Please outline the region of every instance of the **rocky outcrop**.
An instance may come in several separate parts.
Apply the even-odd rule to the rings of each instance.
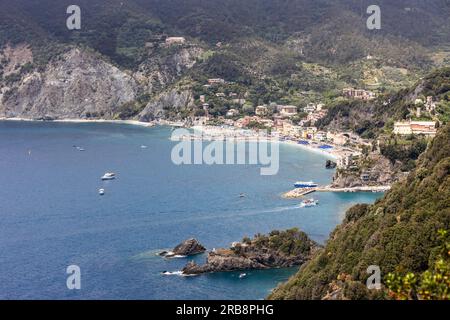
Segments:
[[[24,44],[20,44],[15,46],[7,45],[3,48],[0,52],[1,73],[3,77],[7,77],[19,71],[23,67],[27,64],[33,63],[33,55],[30,46]]]
[[[366,165],[356,169],[341,170],[343,169],[337,171],[333,179],[332,188],[351,188],[369,186],[387,186],[392,184],[397,181],[401,180],[405,175],[399,171],[400,164],[393,165],[390,160],[378,153],[372,153],[363,161]]]
[[[180,91],[176,89],[172,89],[159,95],[159,96],[148,103],[142,112],[138,116],[138,120],[145,122],[151,121],[155,119],[172,118],[172,119],[177,118],[178,114],[182,109],[194,107],[194,100],[192,95],[192,91],[188,90]]]
[[[2,87],[0,105],[0,115],[6,117],[45,118],[49,119],[62,118],[112,118],[116,109],[125,103],[135,100],[138,88],[137,84],[133,77],[109,63],[96,54],[87,50],[73,48],[58,58],[54,59],[43,72],[35,71],[25,75],[17,82]]]
[[[327,160],[326,163],[326,169],[335,169],[337,167],[337,163],[330,160]]]
[[[197,239],[192,238],[183,242],[176,246],[173,250],[168,252],[166,251],[160,253],[161,256],[169,257],[180,256],[189,256],[196,255],[202,253],[206,251],[206,248],[202,245],[201,245]]]
[[[198,58],[203,54],[204,50],[200,47],[193,45],[186,45],[184,46],[178,46],[167,48],[155,47],[157,48],[149,48],[148,58],[140,65],[135,75],[145,87],[144,90],[151,95],[165,90],[178,79],[188,70],[192,68],[196,63]]]
[[[215,272],[223,272],[243,270],[262,269],[291,267],[300,265],[307,261],[312,253],[319,247],[316,243],[309,239],[303,232],[294,229],[283,232],[273,232],[268,236],[257,235],[252,241],[248,239],[241,243],[234,243],[230,249],[219,249],[209,253],[205,264],[199,265],[194,262],[189,262],[182,270],[183,274],[188,275],[194,275]]]

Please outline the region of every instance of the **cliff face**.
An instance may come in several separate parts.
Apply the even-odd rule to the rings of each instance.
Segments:
[[[0,83],[0,117],[18,117],[36,119],[78,118],[82,119],[95,118],[112,119],[121,111],[121,107],[135,101],[144,93],[148,98],[144,110],[137,116],[142,122],[165,116],[164,110],[174,107],[175,117],[178,110],[189,106],[192,102],[192,95],[189,87],[181,90],[170,88],[196,63],[196,59],[203,51],[198,47],[178,47],[161,49],[157,52],[150,50],[148,59],[143,62],[134,74],[121,70],[109,62],[102,56],[89,50],[72,48],[48,63],[43,70],[31,67],[33,60],[32,52],[27,45],[21,44],[13,47],[7,46],[0,54],[0,62],[3,79]]]
[[[165,118],[176,119],[180,118],[180,113],[183,109],[188,108],[192,108],[194,105],[194,100],[192,96],[192,92],[189,90],[184,90],[180,91],[176,89],[170,89],[162,93],[147,104],[143,111],[137,116],[140,121],[147,122],[159,118]]]
[[[149,48],[149,51],[145,61],[140,64],[138,69],[135,74],[136,78],[140,79],[145,87],[145,92],[152,94],[164,90],[179,79],[183,74],[194,66],[198,58],[203,54],[204,50],[200,47],[193,45],[186,45],[186,46],[154,48]]]
[[[7,117],[48,118],[87,118],[94,117],[111,118],[116,108],[125,103],[135,99],[138,88],[136,81],[129,75],[103,60],[98,56],[90,52],[75,48],[70,50],[48,65],[43,72],[35,71],[3,89],[3,98],[0,105],[0,112]]]
[[[378,153],[370,153],[364,160],[371,165],[365,169],[360,169],[355,171],[349,170],[338,170],[333,179],[333,187],[340,188],[348,188],[366,186],[388,186],[404,177],[404,173],[401,172],[399,168],[401,164],[392,164],[390,160]],[[363,172],[369,175],[368,180],[363,180],[362,176]]]
[[[349,210],[342,225],[338,226],[332,234],[325,248],[319,252],[301,268],[299,272],[286,283],[278,287],[270,297],[272,299],[352,299],[387,298],[387,290],[367,290],[366,283],[368,278],[367,267],[374,265],[380,267],[383,284],[387,274],[393,272],[403,274],[408,272],[421,273],[431,268],[438,258],[437,253],[441,245],[438,235],[441,230],[450,231],[450,124],[441,129],[426,151],[419,159],[417,168],[403,181],[395,184],[385,197],[373,205],[357,205]]]

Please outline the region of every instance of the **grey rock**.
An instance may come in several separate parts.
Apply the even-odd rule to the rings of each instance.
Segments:
[[[48,64],[45,70],[41,72],[37,71],[26,75],[17,83],[6,89],[0,102],[0,115],[7,117],[24,117],[33,119],[86,118],[112,118],[116,110],[125,103],[135,100],[138,88],[136,81],[128,74],[107,62],[98,54],[85,50],[73,48]]]
[[[191,238],[181,243],[175,247],[172,251],[168,252],[163,252],[159,254],[166,257],[181,256],[190,256],[202,253],[206,251],[206,248],[202,245],[201,245],[197,239]]]

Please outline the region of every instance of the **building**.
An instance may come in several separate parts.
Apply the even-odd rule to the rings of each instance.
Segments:
[[[427,101],[425,105],[427,111],[430,112],[435,110],[436,108],[436,102],[434,102],[434,100],[432,96],[427,96]]]
[[[278,111],[282,117],[289,117],[297,115],[297,108],[296,106],[284,105],[278,105],[277,108]]]
[[[347,144],[350,140],[350,138],[349,134],[341,133],[337,133],[327,132],[327,140],[332,142],[334,144],[339,146],[343,146]]]
[[[184,44],[186,41],[187,40],[183,37],[168,37],[167,39],[166,37],[165,43],[168,45],[180,44]]]
[[[314,139],[315,139],[319,141],[323,142],[327,140],[327,133],[323,132],[318,132],[314,135]]]
[[[436,126],[436,122],[432,121],[413,121],[410,123],[413,134],[420,134],[432,136],[435,136],[437,132]]]
[[[350,167],[353,163],[353,155],[351,154],[345,154],[337,159],[337,167],[340,169],[346,169]]]
[[[202,106],[202,107],[205,112],[205,116],[208,117],[209,117],[209,105],[208,103],[204,103]]]
[[[216,92],[216,97],[221,97],[222,98],[226,97],[226,94],[221,92],[217,93]]]
[[[315,112],[317,109],[315,104],[313,103],[308,103],[308,105],[304,108],[303,109],[304,112],[311,113]]]
[[[265,106],[257,106],[255,109],[255,114],[259,116],[264,116],[268,114],[268,108]]]
[[[206,98],[205,95],[200,95],[200,97],[199,98],[201,103],[204,104],[206,102]]]
[[[233,117],[239,115],[239,111],[235,109],[231,109],[227,112],[226,116],[229,117]]]
[[[414,104],[417,105],[423,105],[423,103],[424,103],[422,99],[419,98],[415,99],[415,100]]]
[[[402,135],[421,134],[431,136],[435,136],[437,131],[436,126],[436,122],[432,121],[411,121],[407,122],[396,122],[394,125],[394,134]]]
[[[317,128],[315,127],[306,127],[308,128],[303,128],[301,136],[305,139],[313,139],[315,134],[316,134],[317,130]]]
[[[371,179],[371,173],[369,172],[363,172],[360,177],[361,180],[366,183],[370,181]]]
[[[343,95],[350,98],[364,100],[371,100],[375,98],[376,97],[375,93],[372,92],[367,90],[362,89],[346,88],[344,89],[343,90]]]
[[[211,85],[218,84],[224,84],[225,82],[225,80],[220,78],[214,78],[212,79],[208,79],[208,83]]]

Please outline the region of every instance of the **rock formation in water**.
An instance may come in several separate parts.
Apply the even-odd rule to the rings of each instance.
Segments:
[[[219,249],[209,253],[205,264],[199,265],[194,262],[189,262],[182,270],[183,274],[190,275],[194,275],[213,272],[222,272],[242,270],[263,269],[292,267],[301,265],[308,260],[311,254],[316,251],[319,247],[314,241],[310,240],[306,234],[296,229],[292,229],[284,232],[274,231],[267,236],[261,235],[257,235],[253,240],[245,239],[241,242],[233,244],[230,249]]]
[[[206,248],[202,245],[201,245],[197,239],[192,238],[183,242],[178,245],[171,251],[167,252],[165,251],[160,253],[160,255],[167,257],[182,256],[190,256],[202,253],[206,251]]]

